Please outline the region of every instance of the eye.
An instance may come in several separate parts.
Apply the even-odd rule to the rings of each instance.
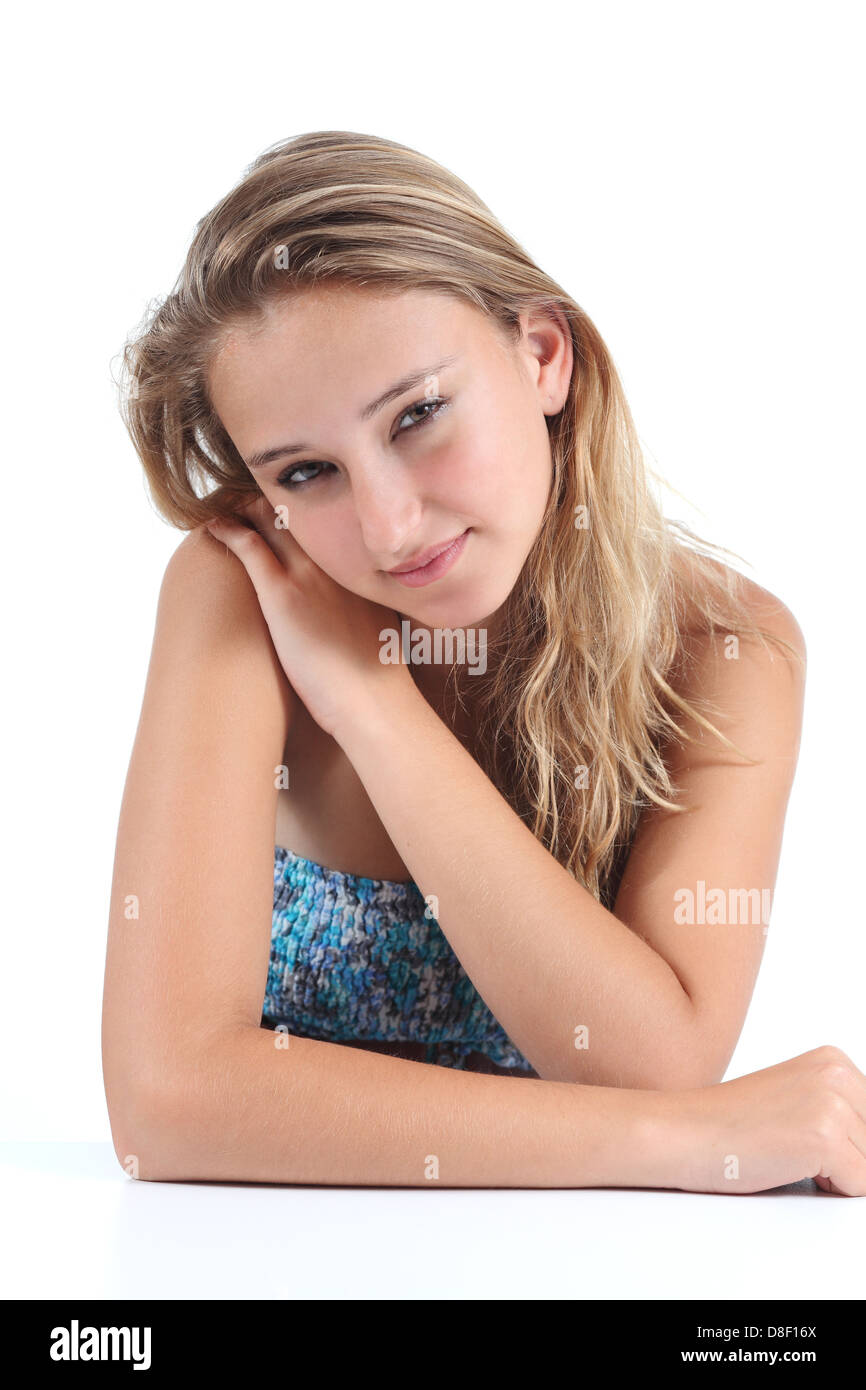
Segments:
[[[397,431],[398,434],[410,433],[437,419],[450,406],[450,398],[425,398],[413,404],[398,417],[398,424],[419,410],[428,412],[413,422],[407,429]],[[311,461],[292,464],[277,479],[277,484],[290,490],[298,490],[325,476],[322,472],[315,474],[310,478],[303,478],[296,480],[295,475],[306,469],[332,469],[334,465],[324,462]]]

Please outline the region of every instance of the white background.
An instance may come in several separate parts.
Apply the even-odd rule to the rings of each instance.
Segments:
[[[41,6],[7,20],[3,314],[6,509],[2,549],[5,595],[4,765],[6,797],[0,1137],[8,1140],[109,1141],[101,1072],[100,1016],[114,836],[148,663],[158,590],[167,559],[183,537],[156,516],[118,411],[113,380],[121,347],[152,299],[170,291],[197,223],[267,145],[305,131],[340,128],[390,137],[431,155],[473,186],[510,232],[595,320],[620,371],[649,464],[671,484],[665,510],[744,557],[744,570],[790,606],[805,633],[810,661],[805,726],[764,963],[729,1077],[835,1042],[866,1069],[863,998],[866,935],[857,874],[865,852],[862,807],[863,320],[863,7],[845,3],[556,3],[515,8],[470,4],[329,6],[156,4]]]

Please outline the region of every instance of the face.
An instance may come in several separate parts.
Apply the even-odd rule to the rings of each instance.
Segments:
[[[552,461],[546,419],[564,405],[572,369],[572,343],[564,318],[524,315],[520,342],[509,342],[485,314],[457,298],[419,291],[387,296],[353,288],[329,286],[270,303],[262,326],[243,323],[230,331],[211,365],[208,382],[213,407],[270,505],[288,507],[288,529],[301,548],[339,585],[411,619],[411,628],[485,628],[492,636],[497,612],[513,587],[540,528],[552,483]],[[460,537],[460,544],[426,570],[400,578],[390,572]],[[367,412],[365,408],[410,376],[418,379]]]

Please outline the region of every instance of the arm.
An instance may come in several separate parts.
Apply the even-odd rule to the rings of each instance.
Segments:
[[[796,763],[802,710],[803,680],[780,655],[772,659],[741,642],[739,660],[727,661],[711,643],[695,641],[694,664],[680,691],[690,699],[710,696],[722,710],[719,729],[762,762],[751,768],[712,740],[673,751],[668,761],[688,814],[643,813],[613,914],[600,905],[538,841],[411,682],[403,682],[384,699],[366,704],[335,733],[422,894],[436,897],[434,914],[472,982],[500,1023],[543,1079],[662,1090],[701,1086],[721,1080],[742,1027],[765,942],[763,922],[680,925],[674,915],[679,891],[702,881],[730,896],[757,889],[759,902],[775,883],[786,806]],[[756,595],[770,596],[753,585],[757,618],[802,648],[802,635],[787,610],[758,608]],[[575,1028],[588,1027],[589,1048],[575,1047]]]
[[[655,1092],[463,1073],[260,1029],[269,952],[276,763],[281,762],[293,699],[279,666],[257,600],[241,565],[199,532],[181,544],[166,572],[144,702],[121,810],[112,894],[103,1015],[103,1066],[113,1140],[119,1161],[144,1180],[211,1180],[510,1187],[653,1187],[731,1193],[760,1191],[816,1174],[836,1192],[863,1193],[866,1080],[838,1048],[824,1048],[744,1078],[703,1089]]]
[[[482,1075],[377,1054],[341,1045],[244,1026],[218,1034],[199,1053],[188,1053],[172,1090],[163,1087],[114,1138],[118,1160],[135,1155],[139,1177],[148,1180],[211,1180],[330,1185],[424,1187],[673,1187],[688,1167],[684,1125],[671,1094]]]
[[[534,1186],[667,1185],[671,1144],[653,1142],[660,1099],[647,1094],[465,1073],[263,1030],[260,1023],[269,956],[276,795],[274,769],[282,760],[294,697],[276,658],[255,593],[240,562],[207,535],[193,532],[172,556],[163,581],[146,689],[120,813],[111,899],[102,1028],[104,1082],[115,1150],[122,1165],[133,1155],[143,1179],[232,1179],[246,1181]],[[430,1178],[431,1155],[439,1162],[439,1178]]]

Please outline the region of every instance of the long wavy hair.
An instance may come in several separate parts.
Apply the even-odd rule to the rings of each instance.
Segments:
[[[663,754],[666,741],[694,738],[675,718],[685,714],[748,762],[754,762],[669,683],[685,667],[687,634],[703,632],[774,644],[803,662],[789,642],[754,625],[742,593],[743,576],[709,554],[734,551],[704,541],[682,522],[667,520],[649,486],[647,466],[611,353],[588,315],[528,255],[466,184],[431,158],[392,140],[346,131],[319,131],[281,142],[259,155],[236,186],[199,222],[173,292],[150,308],[122,352],[121,413],[144,468],[154,506],[170,524],[187,531],[261,494],[209,400],[206,373],[229,327],[258,320],[270,299],[329,282],[374,289],[383,294],[420,290],[462,298],[488,315],[494,328],[517,344],[520,312],[558,308],[570,325],[575,361],[566,404],[548,423],[553,469],[550,497],[538,537],[504,606],[495,640],[488,641],[488,674],[467,679],[456,662],[447,676],[452,699],[474,712],[474,755],[492,782],[553,856],[600,901],[611,906],[640,812],[651,804],[681,813]]]

